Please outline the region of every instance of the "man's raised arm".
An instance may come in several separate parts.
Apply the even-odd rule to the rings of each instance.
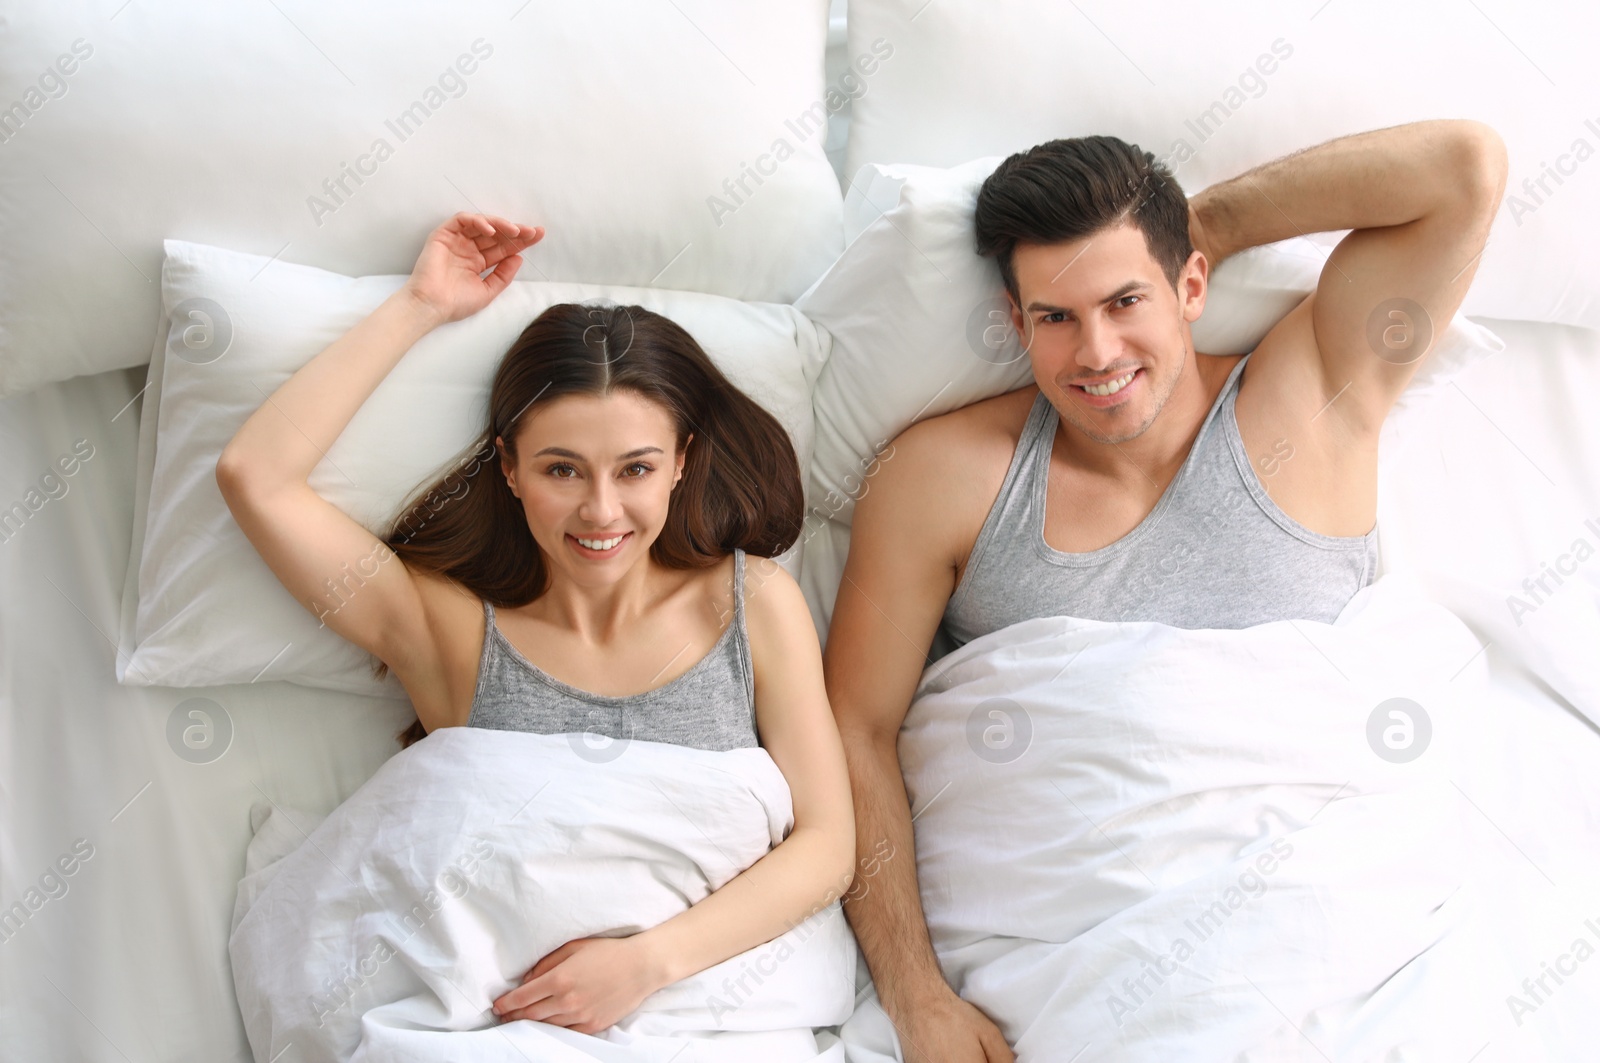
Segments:
[[[1459,307],[1473,277],[1504,187],[1507,163],[1504,145],[1493,128],[1468,119],[1418,122],[1344,137],[1289,155],[1192,196],[1191,229],[1211,265],[1242,249],[1315,232],[1352,230],[1331,254],[1312,299],[1311,330],[1327,394],[1341,393],[1340,415],[1374,432],[1420,363],[1422,339],[1443,331]]]
[[[998,1030],[977,1008],[959,998],[945,981],[931,944],[919,895],[911,815],[897,751],[897,739],[930,646],[955,583],[955,565],[964,523],[969,538],[988,510],[983,484],[952,474],[951,459],[964,451],[945,425],[930,421],[899,436],[856,506],[848,561],[834,610],[825,653],[827,689],[845,747],[857,818],[858,867],[874,863],[879,870],[868,878],[859,874],[845,908],[908,1063],[1011,1063],[1014,1057]]]

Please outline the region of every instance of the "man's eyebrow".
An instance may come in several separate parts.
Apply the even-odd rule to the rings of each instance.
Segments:
[[[1148,290],[1151,286],[1148,282],[1135,279],[1126,282],[1110,294],[1099,300],[1096,305],[1101,305],[1115,301],[1137,291]],[[1033,299],[1026,308],[1030,312],[1042,311],[1049,313],[1071,313],[1070,309]]]
[[[578,461],[588,460],[582,455],[564,448],[552,446],[540,450],[533,456],[538,457],[547,455],[563,457]],[[646,446],[628,452],[619,456],[616,460],[620,462],[644,456],[648,454],[661,454],[665,452],[660,448],[653,446]]]

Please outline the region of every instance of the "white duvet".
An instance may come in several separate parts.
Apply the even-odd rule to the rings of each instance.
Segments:
[[[1225,632],[1054,618],[1025,622],[973,641],[927,670],[899,744],[912,804],[922,898],[936,950],[954,987],[996,1020],[1023,1063],[1170,1060],[1463,1060],[1514,1031],[1505,1000],[1527,973],[1506,962],[1493,917],[1528,899],[1505,895],[1495,871],[1511,850],[1484,851],[1463,827],[1476,813],[1451,776],[1485,707],[1481,645],[1454,616],[1390,575],[1357,595],[1334,625],[1299,620]],[[1538,1046],[1525,1042],[1516,1059],[1538,1058]]]
[[[482,1061],[786,1061],[843,1060],[842,1048],[830,1034],[812,1031],[847,1019],[854,1004],[855,945],[836,900],[777,939],[650,995],[637,1011],[598,1037],[531,1021],[497,1024],[489,1005],[539,959],[567,941],[586,936],[632,934],[667,920],[720,887],[782,840],[792,825],[791,793],[765,750],[710,752],[641,741],[594,751],[583,738],[449,727],[395,756],[286,857],[249,873],[241,883],[230,950],[241,1012],[257,1062],[461,1060]]]

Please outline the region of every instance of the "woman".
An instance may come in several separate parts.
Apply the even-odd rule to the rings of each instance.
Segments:
[[[408,282],[362,322],[295,373],[247,420],[219,458],[216,477],[235,519],[284,585],[337,633],[375,655],[404,684],[419,717],[408,739],[440,727],[476,726],[558,733],[586,732],[727,750],[761,744],[793,791],[794,828],[785,840],[730,883],[665,923],[631,937],[578,939],[549,954],[493,1006],[502,1020],[535,1019],[592,1034],[617,1022],[655,990],[776,937],[848,887],[854,850],[853,814],[842,747],[824,691],[817,637],[798,586],[768,558],[792,545],[801,522],[800,481],[793,449],[778,422],[730,384],[681,327],[638,307],[551,306],[508,351],[491,388],[489,425],[476,452],[500,461],[475,461],[423,492],[387,539],[390,549],[308,486],[308,475],[374,389],[415,342],[434,327],[475,314],[507,287],[542,230],[483,215],[460,213],[431,233]],[[321,603],[326,580],[343,566],[376,556],[378,573],[331,611]]]

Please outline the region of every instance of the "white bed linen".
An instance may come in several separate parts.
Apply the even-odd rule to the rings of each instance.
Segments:
[[[0,392],[139,363],[157,321],[162,239],[174,237],[278,257],[354,276],[408,272],[428,232],[456,211],[486,212],[548,227],[548,238],[526,252],[522,278],[693,290],[767,301],[790,301],[841,248],[839,184],[824,151],[830,91],[822,79],[826,4],[820,0],[758,5],[728,0],[641,0],[478,7],[409,1],[233,6],[190,0],[143,6],[62,0],[0,7]]]
[[[1498,858],[1524,903],[1493,908],[1490,926],[1520,978],[1538,976],[1585,932],[1581,922],[1551,914],[1571,912],[1574,893],[1593,917],[1595,839],[1600,835],[1600,730],[1582,697],[1596,676],[1590,618],[1600,607],[1600,593],[1581,579],[1570,581],[1550,605],[1516,628],[1505,599],[1567,546],[1588,516],[1600,515],[1600,425],[1585,410],[1600,390],[1600,333],[1562,326],[1488,319],[1482,321],[1507,343],[1504,351],[1467,368],[1382,455],[1380,473],[1380,567],[1407,571],[1462,619],[1485,646],[1493,712],[1481,715],[1471,741],[1479,756],[1460,760],[1454,782],[1470,805],[1464,826],[1499,847]],[[1537,1060],[1550,1046],[1594,1044],[1592,1001],[1600,991],[1600,968],[1579,967],[1587,982],[1572,980],[1521,1025],[1488,1040],[1474,1062]],[[852,1063],[889,1063],[897,1058],[894,1034],[870,986],[865,988],[857,1012],[841,1031]],[[1488,1006],[1510,1019],[1509,995],[1525,993],[1516,982],[1501,985]]]
[[[16,500],[79,438],[92,442],[95,453],[68,481],[69,493],[44,505],[0,550],[0,900],[11,906],[81,837],[94,851],[67,879],[65,895],[47,900],[0,948],[0,1059],[7,1063],[145,1061],[243,1061],[251,1059],[233,993],[227,953],[228,926],[250,832],[249,807],[262,799],[326,812],[353,791],[398,749],[392,735],[414,717],[409,704],[271,682],[186,690],[122,687],[114,679],[115,632],[131,532],[141,369],[85,377],[0,402],[0,499]],[[175,708],[194,696],[207,698],[228,714],[233,736],[222,755],[206,763],[182,759],[166,736]]]
[[[761,748],[716,752],[649,742],[626,743],[599,763],[576,737],[451,727],[434,733],[391,760],[288,855],[242,880],[230,948],[239,998],[258,1062],[292,1048],[296,1060],[394,1063],[428,1055],[448,1032],[451,1057],[483,1061],[570,1057],[650,1063],[662,1060],[738,1063],[758,1056],[770,1063],[844,1060],[834,1036],[813,1037],[813,1027],[836,1026],[853,1011],[856,947],[837,899],[777,938],[652,993],[634,1012],[598,1036],[577,1036],[539,1022],[497,1024],[488,1007],[542,957],[576,938],[626,936],[668,920],[718,889],[781,842],[794,825],[789,784]]]
[[[1499,936],[1522,923],[1503,911],[1534,908],[1580,937],[1600,852],[1562,864],[1568,890],[1553,890],[1503,857],[1501,836],[1480,818],[1456,778],[1483,757],[1486,663],[1470,630],[1397,573],[1361,591],[1333,625],[1291,620],[1234,631],[1186,631],[1152,623],[1112,624],[1058,617],[1028,621],[974,640],[927,670],[899,741],[916,823],[917,861],[930,933],[951,984],[998,1021],[1024,1063],[1081,1060],[1388,1058],[1398,1048],[1424,1059],[1463,1058],[1522,1029],[1499,1003],[1523,976]],[[1408,727],[1392,756],[1368,721],[1397,699]],[[1569,1017],[1589,1010],[1575,992],[1555,1002]],[[1580,1041],[1549,1043],[1551,1059],[1571,1058]],[[1531,1037],[1517,1058],[1541,1058]]]
[[[92,440],[96,455],[69,480],[69,494],[44,506],[0,552],[0,905],[16,901],[81,836],[96,852],[0,951],[0,1061],[247,1061],[251,1057],[232,992],[226,945],[235,891],[250,837],[249,808],[261,800],[327,813],[397,750],[391,734],[412,717],[406,704],[268,682],[195,690],[120,687],[115,681],[113,642],[132,526],[137,401],[142,369],[87,377],[0,402],[0,503],[18,499],[79,437]],[[1429,589],[1452,576],[1480,580],[1503,598],[1552,555],[1541,538],[1574,513],[1600,514],[1600,425],[1585,410],[1600,389],[1600,335],[1585,330],[1489,320],[1507,350],[1463,372],[1458,393],[1436,401],[1427,428],[1399,453],[1385,456],[1380,545],[1386,563],[1409,562]],[[1600,734],[1532,668],[1516,644],[1494,643],[1486,649],[1500,714],[1482,745],[1494,753],[1462,787],[1504,836],[1507,864],[1534,863],[1559,882],[1571,854],[1600,836]],[[226,706],[235,734],[225,754],[208,764],[183,761],[165,739],[168,720],[179,701],[198,694]],[[882,1063],[887,1033],[870,988],[844,1034],[852,1060]],[[1557,632],[1543,640],[1550,654],[1577,672],[1593,660],[1593,646]],[[1529,975],[1571,943],[1549,932],[1524,943]],[[1510,1044],[1494,1046],[1476,1061],[1518,1058]],[[1477,633],[1474,610],[1449,603]],[[1482,612],[1497,604],[1485,589]]]

